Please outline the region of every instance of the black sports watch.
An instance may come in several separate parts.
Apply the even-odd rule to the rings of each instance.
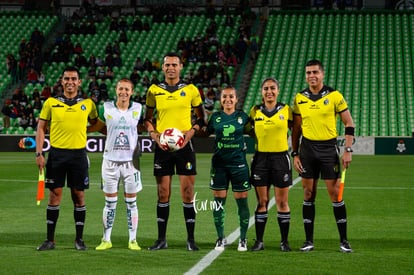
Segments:
[[[37,152],[35,153],[36,157],[36,158],[42,155],[42,153],[41,152]]]
[[[345,151],[348,152],[353,152],[352,148],[350,147],[345,147]]]
[[[291,154],[292,157],[298,156],[300,154],[296,151],[292,151]]]

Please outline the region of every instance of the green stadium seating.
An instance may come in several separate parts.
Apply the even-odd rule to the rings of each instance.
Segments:
[[[280,101],[291,104],[295,94],[306,86],[304,79],[303,66],[307,59],[318,58],[322,60],[326,68],[325,83],[338,89],[343,92],[356,123],[356,135],[371,136],[410,136],[414,125],[413,95],[414,56],[413,51],[414,31],[414,12],[368,12],[364,11],[342,12],[276,12],[268,18],[261,42],[261,49],[251,77],[250,85],[246,92],[243,108],[247,113],[252,105],[261,103],[260,84],[265,77],[274,77],[279,80],[281,87]],[[155,59],[161,59],[164,53],[175,49],[178,42],[182,37],[191,39],[198,35],[203,35],[210,21],[216,20],[218,40],[223,44],[235,42],[238,27],[241,22],[241,16],[235,16],[235,24],[231,27],[225,26],[223,16],[217,14],[214,18],[210,19],[203,15],[177,16],[177,23],[154,23],[152,16],[138,15],[144,21],[148,21],[152,29],[148,32],[127,31],[129,42],[121,44],[123,67],[114,68],[115,80],[106,82],[110,96],[114,96],[114,86],[119,77],[129,77],[136,57]],[[4,60],[7,53],[18,55],[18,44],[22,37],[28,39],[35,26],[47,35],[58,22],[57,16],[6,14],[0,13],[1,24],[0,55]],[[110,18],[105,18],[102,22],[97,23],[97,35],[71,35],[72,43],[81,42],[86,57],[92,54],[104,56],[104,52],[107,42],[116,40],[119,36],[119,32],[109,31]],[[44,66],[47,84],[52,85],[57,81],[65,63],[61,62],[53,62]],[[0,69],[0,92],[12,82],[3,65]],[[29,84],[24,87],[25,94],[31,95],[36,87],[41,92],[42,86]],[[185,66],[184,73],[196,68],[200,65],[190,63]],[[137,85],[136,89],[142,96],[147,88]],[[232,79],[236,71],[230,66],[227,70]],[[12,133],[17,131],[18,124],[14,119]],[[136,17],[131,15],[125,18],[130,24]],[[81,68],[82,75],[86,76],[88,68]],[[338,123],[339,134],[343,134],[343,127]],[[86,88],[89,81],[84,81],[82,88]],[[7,26],[18,26],[11,29]]]
[[[303,65],[310,58],[320,58],[325,65],[325,83],[338,89],[344,94],[356,124],[356,135],[367,136],[410,136],[414,127],[413,104],[414,97],[413,93],[414,55],[412,50],[414,38],[414,14],[409,12],[405,13],[367,12],[358,12],[332,13],[320,12],[286,13],[276,12],[269,17],[262,40],[261,50],[244,103],[243,110],[249,110],[252,105],[260,102],[260,79],[271,76],[280,80],[281,90],[279,101],[292,104],[294,94],[305,87]],[[338,121],[338,134],[343,134],[343,126]]]

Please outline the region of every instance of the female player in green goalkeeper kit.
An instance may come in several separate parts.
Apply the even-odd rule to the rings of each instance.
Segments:
[[[221,91],[220,99],[222,110],[212,114],[209,120],[207,128],[203,128],[205,131],[203,135],[215,134],[214,153],[212,157],[210,189],[212,189],[216,207],[213,211],[214,222],[217,232],[218,238],[216,242],[215,250],[222,251],[226,243],[224,232],[225,206],[229,184],[231,182],[238,209],[240,228],[240,238],[238,246],[238,251],[247,251],[247,240],[246,235],[249,223],[248,190],[250,190],[249,175],[249,168],[246,159],[246,151],[247,149],[244,138],[244,134],[249,130],[249,116],[242,111],[236,109],[238,98],[234,87],[228,86]]]

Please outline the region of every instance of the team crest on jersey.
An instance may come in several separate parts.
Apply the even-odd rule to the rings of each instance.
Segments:
[[[136,111],[133,111],[132,115],[135,120],[139,115],[140,114]]]
[[[85,111],[86,109],[86,107],[83,103],[81,106],[81,110]]]
[[[186,97],[186,94],[184,90],[182,92],[181,90],[180,96],[184,97],[185,95]]]
[[[240,117],[238,117],[237,122],[240,124],[244,123],[243,122],[242,118]]]
[[[280,114],[279,117],[280,120],[285,120],[285,118],[283,114]]]
[[[329,103],[329,99],[325,99],[324,101],[324,105],[328,105]]]

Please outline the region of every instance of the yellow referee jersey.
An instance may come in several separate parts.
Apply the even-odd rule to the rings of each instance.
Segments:
[[[192,84],[187,85],[187,84],[181,81],[176,86],[169,86],[164,82],[157,85],[154,84],[150,86],[147,92],[146,102],[147,108],[156,108],[156,128],[158,132],[162,133],[165,129],[173,127],[183,131],[187,131],[192,128],[191,117],[191,108],[200,106],[202,104],[202,100],[198,88]]]
[[[78,149],[85,148],[87,136],[86,132],[87,130],[88,118],[93,119],[97,118],[98,116],[97,110],[94,102],[90,99],[84,99],[79,97],[66,103],[67,99],[50,97],[45,102],[39,115],[39,119],[49,121],[50,129],[50,142],[52,147],[63,149]]]
[[[256,150],[260,152],[281,152],[288,151],[288,129],[289,121],[292,121],[292,111],[289,106],[278,102],[274,111],[270,112],[266,111],[263,105],[253,106],[250,111],[250,118],[253,122],[256,139]]]
[[[329,140],[337,137],[336,121],[338,113],[340,113],[348,109],[348,106],[342,94],[338,91],[325,85],[318,95],[313,95],[308,88],[306,89],[295,96],[294,103],[293,114],[302,116],[302,136],[310,140],[319,141]]]

